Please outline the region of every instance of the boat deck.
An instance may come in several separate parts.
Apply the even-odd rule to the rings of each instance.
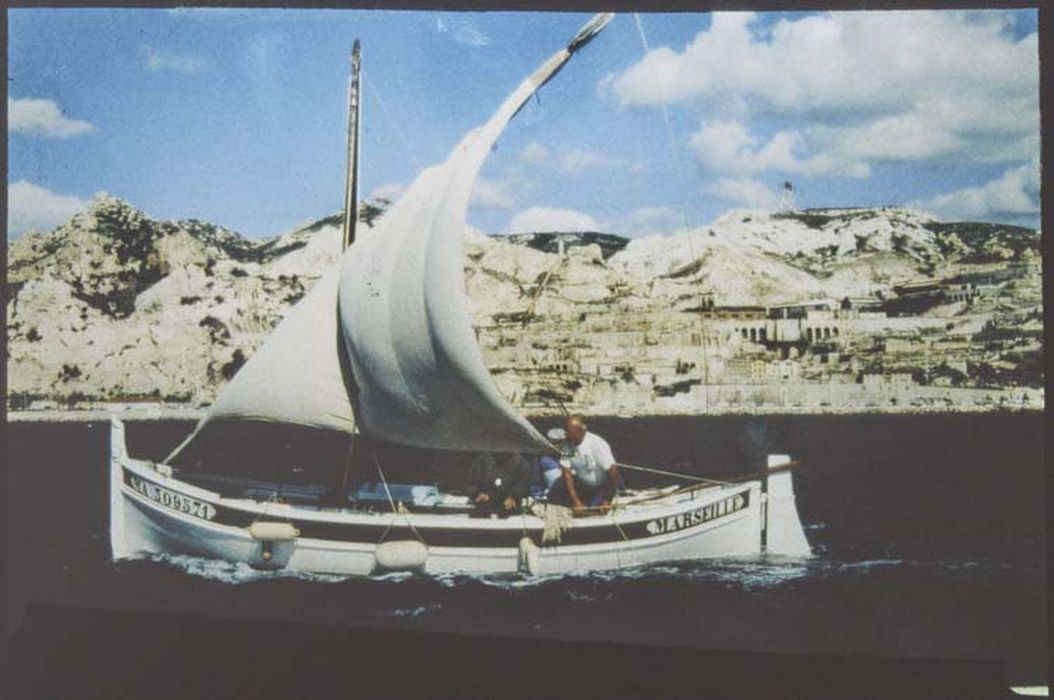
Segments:
[[[408,512],[450,515],[462,515],[467,518],[481,517],[466,494],[455,492],[440,492],[433,487],[398,484],[388,485],[393,497],[389,500],[383,486],[374,486],[367,498],[356,498],[348,492],[340,493],[336,487],[321,485],[295,485],[215,475],[175,471],[173,476],[189,484],[212,491],[224,498],[249,500],[259,502],[280,502],[307,511],[326,513],[375,513],[392,512],[392,503]],[[677,485],[661,488],[623,490],[614,500],[615,507],[643,507],[670,502],[668,498],[683,490]],[[398,497],[411,493],[415,489],[432,489],[435,497],[417,500]],[[719,485],[700,485],[693,489],[695,497],[707,492],[721,490]],[[545,503],[544,499],[529,501]]]

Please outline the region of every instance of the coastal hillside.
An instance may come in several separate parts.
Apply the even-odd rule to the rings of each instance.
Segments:
[[[875,400],[869,384],[912,384],[920,401],[933,399],[927,388],[972,390],[970,402],[999,401],[1008,388],[1042,386],[1039,337],[1042,326],[1038,232],[1014,227],[942,221],[905,209],[875,208],[772,213],[737,210],[695,230],[628,240],[614,234],[543,232],[506,238],[466,231],[465,285],[485,359],[506,396],[525,409],[547,411],[574,406],[594,413],[709,410],[714,395],[729,405],[788,402],[777,386],[828,387],[829,401],[848,406]],[[99,194],[84,212],[47,234],[30,233],[9,245],[7,278],[9,405],[155,399],[197,405],[208,403],[283,316],[337,259],[340,245],[340,216],[331,216],[273,239],[256,240],[202,221],[158,221],[116,197]]]

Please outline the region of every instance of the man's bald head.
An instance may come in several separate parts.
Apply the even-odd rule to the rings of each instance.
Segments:
[[[565,421],[565,436],[575,445],[580,444],[586,433],[587,427],[583,416],[579,414],[570,414]]]

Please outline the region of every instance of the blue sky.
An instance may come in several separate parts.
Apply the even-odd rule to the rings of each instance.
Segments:
[[[798,207],[909,204],[951,220],[984,220],[1039,226],[1039,144],[1038,69],[1035,10],[1010,12],[926,12],[650,14],[621,14],[513,122],[485,165],[468,221],[492,234],[531,229],[591,229],[633,235],[704,225],[731,208],[775,208],[785,179],[794,184]],[[275,235],[339,210],[342,204],[346,85],[350,44],[358,36],[364,47],[362,193],[397,196],[421,168],[441,160],[468,129],[484,120],[518,82],[574,33],[589,16],[569,13],[453,13],[317,10],[38,9],[9,10],[9,238],[59,225],[100,191],[111,192],[160,219],[200,218],[255,237]]]

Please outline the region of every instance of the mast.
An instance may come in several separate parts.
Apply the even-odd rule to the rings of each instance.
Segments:
[[[342,244],[342,250],[354,243],[356,225],[358,218],[358,172],[361,88],[360,84],[361,58],[360,42],[357,38],[353,45],[351,57],[351,73],[349,81],[348,98],[347,164]]]
[[[358,166],[360,123],[360,96],[361,52],[360,41],[356,39],[353,45],[351,57],[351,73],[349,78],[348,99],[347,162],[346,183],[342,237],[342,252],[354,243],[356,226],[358,219]],[[351,432],[345,463],[337,493],[340,498],[346,493],[352,468],[356,442]]]

